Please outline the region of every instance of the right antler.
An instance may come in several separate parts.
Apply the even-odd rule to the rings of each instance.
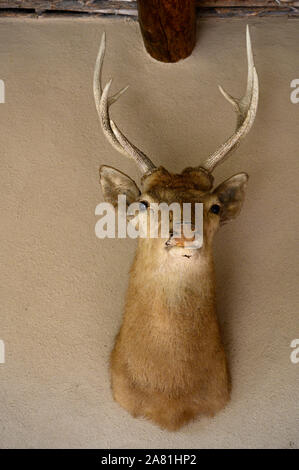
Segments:
[[[231,151],[236,149],[239,144],[241,139],[248,133],[252,126],[257,112],[259,88],[258,82],[258,78],[254,63],[249,28],[247,24],[246,33],[248,67],[248,75],[246,92],[243,98],[239,100],[230,96],[220,85],[219,88],[224,97],[233,105],[237,114],[237,123],[236,132],[215,152],[200,166],[210,172],[212,172],[217,165],[225,160],[225,159]]]
[[[108,140],[118,151],[134,160],[143,174],[153,171],[156,167],[147,156],[130,142],[122,133],[116,125],[110,118],[109,111],[111,105],[116,102],[119,97],[125,92],[128,87],[124,87],[116,94],[110,97],[108,96],[112,80],[112,78],[102,89],[102,68],[105,52],[106,41],[105,40],[105,33],[103,33],[101,41],[100,47],[95,66],[94,74],[93,87],[96,108],[99,116],[103,131]]]

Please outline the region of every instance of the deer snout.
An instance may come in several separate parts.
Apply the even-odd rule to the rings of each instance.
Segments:
[[[165,242],[166,247],[171,247],[175,246],[180,247],[184,247],[191,243],[195,241],[195,235],[194,235],[190,237],[186,237],[183,233],[181,235],[177,235],[173,233],[170,233],[170,235],[169,239]]]
[[[196,244],[197,238],[198,238],[198,234],[193,223],[181,223],[174,226],[172,230],[169,231],[169,239],[165,242],[166,247],[192,247],[192,245]],[[193,246],[196,247],[198,246]]]

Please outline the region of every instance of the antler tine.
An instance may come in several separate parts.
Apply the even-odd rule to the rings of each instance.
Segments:
[[[109,97],[109,92],[112,81],[112,79],[107,83],[103,90],[102,83],[102,70],[105,52],[106,42],[106,38],[105,33],[103,33],[94,71],[93,88],[94,96],[96,107],[104,134],[113,147],[117,149],[121,153],[131,158],[135,161],[142,173],[146,173],[155,169],[155,165],[151,161],[145,154],[132,144],[128,140],[115,125],[110,119],[109,110],[111,105],[116,102],[123,93],[127,90],[127,86],[123,88],[113,96]]]
[[[212,172],[216,166],[224,161],[230,152],[237,148],[241,140],[250,130],[253,124],[257,112],[259,89],[258,78],[254,63],[249,28],[247,24],[246,33],[247,54],[248,66],[248,72],[246,93],[241,99],[237,99],[228,94],[220,85],[219,88],[224,97],[232,104],[237,114],[237,121],[236,132],[215,152],[200,166],[210,172]]]

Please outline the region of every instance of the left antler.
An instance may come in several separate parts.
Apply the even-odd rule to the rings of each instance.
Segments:
[[[105,52],[105,33],[103,33],[99,51],[96,62],[94,73],[93,88],[96,107],[99,116],[103,131],[108,140],[118,151],[134,160],[138,166],[142,173],[152,172],[156,167],[145,154],[131,143],[129,141],[122,133],[110,118],[109,111],[111,105],[125,92],[128,87],[125,87],[111,97],[108,96],[112,80],[112,78],[105,86],[102,90],[102,69]]]
[[[233,105],[237,114],[237,125],[236,132],[215,152],[200,166],[210,172],[212,172],[216,166],[225,160],[225,159],[232,150],[236,149],[239,144],[241,139],[248,133],[252,126],[257,112],[259,88],[258,82],[258,78],[254,63],[250,36],[248,24],[247,26],[246,33],[248,68],[247,90],[243,98],[239,100],[229,95],[220,85],[219,88],[224,97]]]

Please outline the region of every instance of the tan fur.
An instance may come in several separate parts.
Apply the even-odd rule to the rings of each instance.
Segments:
[[[171,431],[176,430],[198,415],[213,415],[228,403],[230,392],[229,377],[225,354],[221,339],[215,311],[215,289],[212,247],[213,236],[222,220],[221,213],[225,219],[236,215],[243,200],[245,178],[244,174],[237,175],[220,186],[212,191],[213,178],[203,170],[186,169],[179,175],[173,175],[162,167],[142,179],[142,193],[137,199],[152,202],[204,202],[204,242],[202,248],[192,252],[192,257],[187,257],[188,250],[179,246],[167,251],[164,240],[160,238],[140,238],[131,271],[123,321],[111,355],[111,380],[114,399],[135,417],[142,416]],[[116,170],[106,167],[100,171],[103,190],[111,199],[120,186],[119,178],[115,186],[111,186],[111,176]],[[222,206],[220,215],[211,214],[210,207],[216,203]],[[128,190],[136,187],[135,194],[139,192],[134,182],[127,177]],[[125,175],[120,174],[122,186]],[[226,197],[227,201],[223,203],[219,200]],[[107,180],[110,184],[107,190]]]
[[[229,399],[230,388],[226,360],[215,312],[215,295],[212,244],[214,235],[220,225],[237,216],[243,204],[248,176],[244,173],[234,175],[213,190],[213,171],[237,146],[253,125],[258,105],[258,78],[254,64],[250,35],[247,25],[246,38],[248,69],[246,93],[241,99],[235,99],[220,87],[222,94],[233,106],[238,115],[236,132],[198,167],[185,169],[181,174],[172,174],[162,167],[158,168],[145,154],[132,144],[111,119],[109,109],[125,90],[109,96],[111,80],[104,86],[101,81],[103,60],[105,52],[105,34],[103,35],[95,67],[93,88],[96,106],[104,134],[112,145],[121,153],[133,159],[143,175],[141,192],[133,180],[118,170],[103,165],[100,170],[101,185],[105,200],[117,208],[119,195],[126,195],[128,207],[132,202],[142,201],[138,222],[141,227],[149,227],[150,203],[178,203],[182,209],[183,203],[191,203],[192,207],[189,228],[195,225],[195,202],[203,203],[203,246],[196,240],[191,249],[187,238],[178,231],[171,214],[167,215],[170,229],[160,234],[160,238],[140,238],[137,251],[131,272],[123,323],[117,336],[111,356],[111,375],[113,395],[116,401],[134,416],[145,416],[164,428],[174,431],[198,415],[212,415],[221,409]],[[161,227],[162,214],[154,223],[156,228]],[[181,226],[187,221],[181,219]]]

